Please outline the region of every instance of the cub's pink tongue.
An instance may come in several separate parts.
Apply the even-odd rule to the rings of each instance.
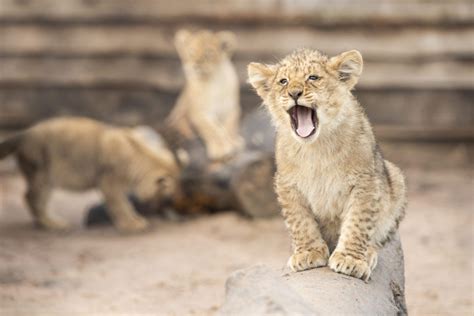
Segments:
[[[297,106],[296,110],[297,122],[297,127],[296,131],[299,136],[302,137],[308,137],[312,132],[315,128],[312,119],[312,111],[310,108],[302,106]]]

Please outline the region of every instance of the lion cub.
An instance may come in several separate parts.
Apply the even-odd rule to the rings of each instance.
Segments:
[[[163,149],[155,150],[130,129],[112,127],[89,119],[81,118],[55,118],[38,124],[0,143],[0,159],[14,152],[19,166],[28,183],[28,187],[25,199],[37,224],[48,229],[65,229],[69,226],[62,221],[51,216],[46,209],[48,199],[53,188],[58,187],[71,190],[82,191],[97,187],[103,193],[110,215],[118,229],[125,232],[134,232],[146,229],[148,225],[147,221],[134,211],[127,198],[127,192],[132,191],[145,200],[159,196],[163,198],[170,196],[174,191],[179,170],[171,153]]]
[[[363,63],[361,54],[354,50],[329,58],[315,50],[297,50],[275,65],[252,63],[248,66],[249,81],[270,111],[277,130],[276,152],[277,170],[275,185],[284,218],[292,239],[294,251],[288,263],[294,272],[326,265],[337,272],[368,280],[377,263],[377,251],[394,233],[403,217],[406,204],[406,191],[404,177],[398,167],[383,158],[375,140],[371,126],[362,108],[351,93],[362,71]]]
[[[240,105],[239,100],[239,81],[234,67],[230,59],[235,43],[235,36],[231,33],[226,31],[214,33],[207,31],[200,31],[193,33],[186,30],[181,30],[176,33],[175,40],[175,45],[183,65],[186,82],[185,86],[179,97],[175,106],[168,118],[168,123],[177,130],[185,137],[190,138],[194,136],[194,130],[202,138],[205,144],[208,157],[212,160],[222,160],[230,157],[243,146],[243,140],[239,134]]]

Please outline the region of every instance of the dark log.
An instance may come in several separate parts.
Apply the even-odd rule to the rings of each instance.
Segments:
[[[189,213],[193,214],[207,212],[214,212],[226,210],[236,210],[246,215],[253,217],[271,216],[278,212],[278,206],[276,202],[276,196],[273,189],[273,176],[275,169],[273,155],[257,151],[244,151],[225,164],[217,167],[211,165],[204,169],[194,168],[186,168],[181,177],[181,187],[182,191],[175,200],[174,206],[179,213]]]
[[[206,213],[212,213],[229,210],[233,210],[250,217],[266,217],[278,214],[279,209],[273,187],[273,176],[275,169],[273,154],[256,151],[243,151],[232,160],[223,165],[217,167],[210,165],[204,168],[194,166],[188,167],[182,172],[179,191],[173,200],[171,207],[180,215],[194,215]],[[110,222],[105,205],[101,204],[91,208],[86,221],[87,225],[105,222]],[[131,197],[130,199],[138,212],[146,216],[152,214],[163,214],[167,211],[165,206],[152,207]]]

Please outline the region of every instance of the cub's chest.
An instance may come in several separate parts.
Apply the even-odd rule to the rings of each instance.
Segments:
[[[238,101],[238,86],[234,84],[232,79],[225,77],[209,82],[207,87],[208,91],[205,99],[211,109],[217,113],[227,113],[230,111],[234,110],[237,105],[238,107],[237,99]]]
[[[294,176],[292,176],[295,185],[307,200],[314,214],[322,218],[339,216],[343,211],[350,192],[350,186],[347,175],[337,169],[337,165],[331,166],[331,165],[322,167],[316,163],[308,162],[295,169]]]
[[[231,106],[235,106],[238,98],[239,88],[239,84],[237,75],[233,67],[229,64],[224,64],[218,69],[212,79],[208,83],[209,95],[208,93],[209,102],[216,104],[220,104],[220,109],[224,105]]]

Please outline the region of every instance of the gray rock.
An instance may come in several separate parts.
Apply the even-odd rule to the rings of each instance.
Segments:
[[[315,310],[310,307],[298,293],[291,288],[287,286],[284,279],[275,272],[263,265],[257,265],[252,267],[234,272],[228,279],[226,283],[226,301],[220,311],[220,315],[302,315],[315,314]]]
[[[398,236],[380,251],[378,264],[368,283],[345,275],[335,273],[326,267],[295,273],[286,269],[278,271],[273,270],[263,265],[258,265],[234,272],[226,282],[226,299],[220,310],[220,315],[407,315],[404,293],[404,261],[400,242]]]

